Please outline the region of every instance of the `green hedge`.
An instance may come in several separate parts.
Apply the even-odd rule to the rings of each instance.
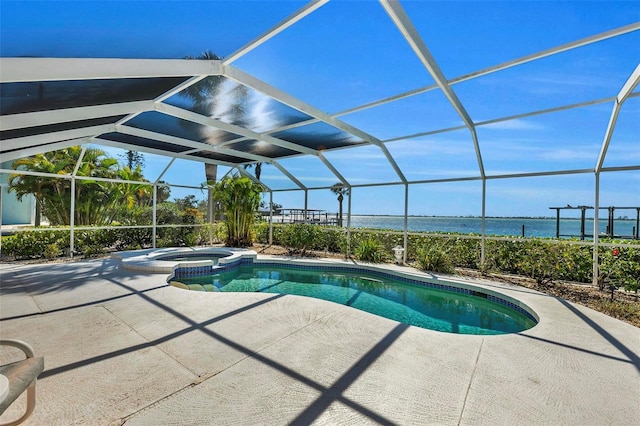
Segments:
[[[54,246],[56,247],[60,256],[67,252],[70,246],[70,233],[67,231],[49,231],[26,231],[18,233],[14,235],[2,237],[2,254],[6,256],[11,256],[17,259],[24,259],[41,258],[45,257],[45,251],[50,254]]]
[[[122,228],[96,229],[88,230],[80,228],[74,231],[74,255],[81,255],[88,257],[99,255],[111,251],[133,250],[152,247],[152,228]],[[2,254],[19,260],[45,258],[52,258],[69,255],[70,247],[70,230],[36,230],[22,231],[9,236],[2,236]],[[208,226],[180,227],[157,227],[157,247],[194,246],[208,244],[211,228],[214,244],[220,243],[224,240],[226,232],[222,223],[215,223],[212,227]]]
[[[460,268],[481,269],[486,272],[510,273],[530,277],[543,284],[561,280],[592,283],[592,268],[593,247],[586,245],[572,244],[568,241],[537,239],[485,240],[485,265],[480,263],[481,239],[450,235],[408,234],[407,262],[423,268],[436,267],[447,269],[448,264]],[[292,254],[306,254],[309,250],[354,255],[369,261],[393,261],[392,248],[403,243],[403,235],[394,231],[351,230],[351,244],[348,246],[346,231],[341,228],[304,224],[273,224],[273,244],[283,246]],[[613,249],[601,247],[599,251],[600,270],[598,280],[602,288],[612,286],[637,291],[640,280],[640,248],[630,247],[626,241],[603,240],[616,245]],[[49,258],[69,254],[69,231],[36,230],[20,232],[10,236],[2,237],[2,254],[18,259]],[[75,230],[75,253],[89,257],[110,250],[125,250],[147,248],[152,245],[150,228],[132,229],[112,229],[98,230]],[[210,226],[157,228],[157,247],[180,246],[193,246],[209,243]],[[257,223],[254,229],[254,239],[258,242],[265,244],[269,241],[268,223]],[[226,238],[224,223],[217,223],[213,225],[213,243],[222,243]]]
[[[408,235],[407,261],[423,268],[434,264],[446,271],[449,263],[454,267],[476,269],[488,272],[508,273],[530,277],[542,284],[560,280],[591,283],[593,274],[593,246],[575,244],[570,241],[562,241],[539,239],[485,240],[485,264],[481,266],[481,240],[477,238],[465,238],[459,235],[430,235],[415,233]],[[326,251],[347,254],[346,233],[344,229],[301,224],[274,224],[272,244],[284,246],[292,253],[300,253],[306,250]],[[612,285],[636,292],[640,281],[640,249],[627,246],[628,242],[617,240],[604,240],[601,242],[616,244],[617,256],[613,256],[613,249],[600,246],[599,253],[600,272],[599,277],[602,286]],[[382,252],[390,254],[384,260],[393,261],[393,247],[403,244],[403,234],[399,232],[357,229],[351,231],[351,255],[356,255],[359,247],[376,244]],[[268,243],[268,224],[262,223],[256,229],[257,242]]]

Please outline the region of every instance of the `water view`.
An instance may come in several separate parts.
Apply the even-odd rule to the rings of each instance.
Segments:
[[[523,228],[525,237],[556,237],[556,218],[485,218],[485,225],[486,235],[522,236]],[[408,230],[412,232],[430,232],[463,233],[467,234],[474,233],[481,234],[482,220],[478,217],[442,217],[410,216],[408,220]],[[351,219],[351,228],[365,228],[399,230],[404,230],[404,220],[402,216],[385,216],[353,215]],[[581,220],[576,218],[560,219],[560,237],[581,236]],[[616,219],[614,223],[614,235],[629,237],[636,234],[636,219]],[[585,219],[585,233],[589,238],[593,233],[593,219]],[[607,232],[608,218],[599,219],[599,231],[601,235]]]

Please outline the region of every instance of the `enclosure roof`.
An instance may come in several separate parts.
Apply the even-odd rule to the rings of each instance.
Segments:
[[[624,118],[625,129],[615,141],[619,152],[637,151],[638,93],[636,89],[640,76],[640,13],[636,3],[595,2],[570,4],[559,17],[537,4],[466,2],[381,2],[169,2],[152,14],[150,3],[118,3],[127,11],[111,23],[107,9],[103,21],[84,26],[55,27],[59,16],[44,17],[35,30],[13,21],[3,13],[0,112],[1,162],[81,144],[97,144],[238,168],[255,162],[273,166],[297,188],[326,187],[337,181],[347,186],[428,182],[640,169],[640,155],[606,159],[618,122]],[[377,177],[363,180],[353,178],[354,154],[365,152],[385,164],[371,163]],[[289,160],[313,156],[329,176],[316,184]],[[196,45],[219,54],[187,59]],[[149,14],[146,30],[135,28],[142,7]],[[217,16],[209,25],[193,27],[198,16]],[[513,9],[516,21],[500,20],[506,9]],[[503,159],[508,150],[521,153],[518,161]],[[530,151],[541,150],[540,162],[531,163]],[[29,14],[15,3],[17,21]],[[65,6],[76,11],[89,5],[70,3]],[[555,157],[559,146],[565,151],[561,161]],[[579,21],[569,30],[566,21]],[[549,121],[532,123],[531,118]]]

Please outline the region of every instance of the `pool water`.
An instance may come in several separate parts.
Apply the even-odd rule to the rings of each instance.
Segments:
[[[465,334],[499,334],[520,332],[537,324],[526,315],[499,303],[481,297],[425,287],[363,273],[328,272],[254,266],[243,266],[231,271],[210,275],[179,278],[181,282],[193,290],[232,292],[256,292],[288,294],[312,297],[342,304],[407,324],[438,331]]]

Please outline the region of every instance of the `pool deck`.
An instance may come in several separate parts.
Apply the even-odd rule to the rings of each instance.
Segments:
[[[481,280],[465,280],[523,301],[540,315],[539,325],[522,333],[496,336],[455,335],[416,328],[333,303],[302,297],[255,293],[204,293],[183,290],[166,284],[166,273],[122,270],[116,258],[43,265],[0,264],[0,337],[27,340],[45,360],[45,370],[38,379],[36,412],[25,424],[155,425],[162,424],[191,425],[375,424],[514,425],[635,425],[640,417],[640,329],[591,310],[532,290]],[[24,403],[23,396],[0,418],[3,422],[18,415]],[[16,351],[1,347],[0,365],[16,358]],[[388,266],[405,272],[408,267]]]

